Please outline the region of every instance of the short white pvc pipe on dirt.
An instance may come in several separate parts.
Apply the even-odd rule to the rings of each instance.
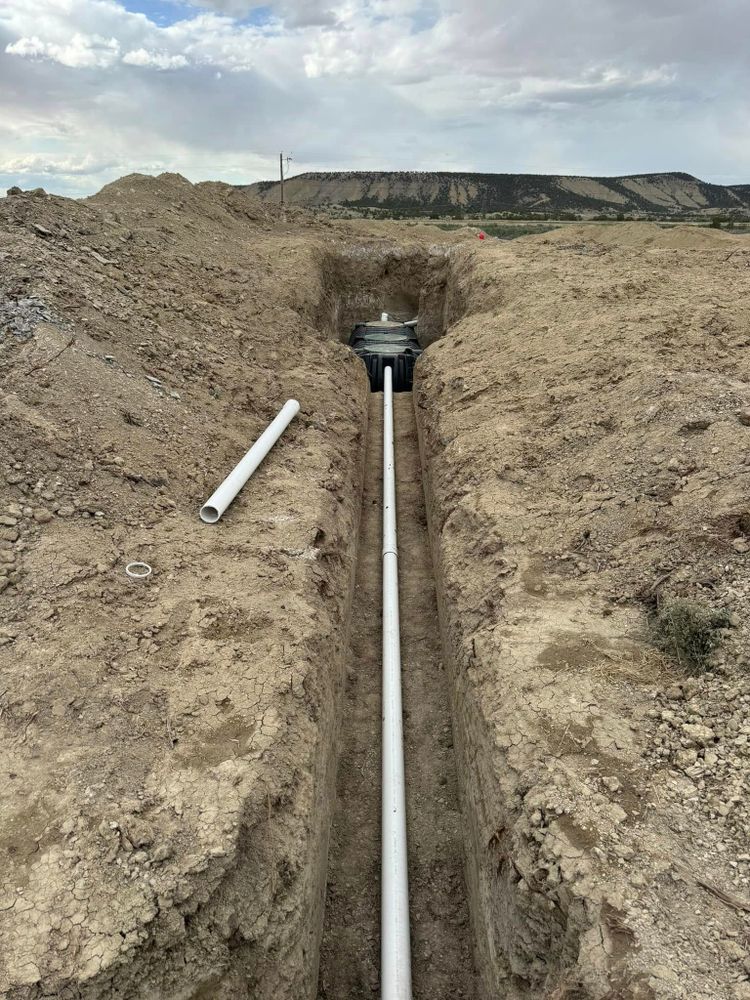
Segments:
[[[301,406],[297,400],[289,399],[284,405],[278,414],[245,455],[200,509],[200,519],[207,523],[216,523],[221,517],[250,477],[255,471],[299,410]]]
[[[402,708],[398,573],[392,371],[389,366],[384,369],[383,493],[383,636],[382,721],[382,824],[381,871],[381,1000],[412,1000],[408,880]]]

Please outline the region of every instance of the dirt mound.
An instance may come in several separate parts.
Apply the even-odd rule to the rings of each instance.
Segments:
[[[730,249],[734,246],[740,247],[748,245],[741,236],[736,236],[718,229],[689,226],[685,225],[672,227],[663,230],[660,238],[655,245],[667,249]]]
[[[164,173],[156,176],[133,173],[110,183],[84,202],[97,209],[112,212],[116,218],[125,218],[142,227],[151,218],[171,221],[183,228],[187,225],[195,225],[199,219],[207,219],[214,223],[226,222],[229,215],[264,227],[280,223],[290,223],[299,227],[316,223],[314,214],[297,207],[288,207],[282,211],[280,206],[263,202],[246,189],[221,182],[202,182],[194,185],[180,174]]]
[[[107,203],[114,199],[125,199],[130,201],[152,197],[174,197],[187,196],[192,191],[194,186],[181,174],[169,172],[165,172],[158,175],[151,175],[136,173],[125,175],[106,185],[88,200],[94,203]]]
[[[236,196],[225,188],[198,189],[179,177],[127,178],[84,202],[27,193],[0,202],[0,363],[5,391],[0,402],[0,465],[5,494],[0,525],[0,632],[3,852],[0,996],[100,997],[191,994],[202,989],[213,997],[309,995],[315,989],[316,938],[320,932],[336,711],[345,647],[347,594],[352,570],[366,378],[349,352],[314,327],[325,247],[289,232],[289,223],[259,225],[231,208]],[[301,400],[301,414],[224,523],[210,529],[196,519],[198,506],[290,395]],[[146,585],[128,580],[124,565],[139,558],[154,567]]]
[[[683,225],[665,228],[652,223],[634,222],[573,225],[567,225],[550,233],[522,237],[520,242],[568,247],[577,244],[594,244],[607,247],[619,247],[669,249],[719,249],[730,248],[734,245],[742,246],[741,237],[735,237],[722,231],[702,227]]]
[[[597,235],[624,232],[638,248],[613,247],[599,266],[587,226],[525,241],[455,252],[447,296],[451,332],[423,355],[416,389],[430,524],[461,735],[459,765],[473,846],[469,853],[470,896],[484,903],[474,910],[486,995],[528,996],[508,983],[529,983],[531,996],[547,996],[562,969],[585,997],[735,998],[747,994],[750,887],[748,780],[750,774],[749,580],[750,528],[747,487],[750,428],[747,349],[750,309],[743,294],[746,261],[679,250],[658,256],[643,251],[662,231],[654,227],[597,227]]]

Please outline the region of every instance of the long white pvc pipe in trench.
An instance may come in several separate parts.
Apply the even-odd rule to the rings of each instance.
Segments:
[[[382,827],[381,870],[381,1000],[411,1000],[411,966],[403,737],[397,540],[392,370],[387,366],[384,370],[383,491],[383,627],[382,730]]]

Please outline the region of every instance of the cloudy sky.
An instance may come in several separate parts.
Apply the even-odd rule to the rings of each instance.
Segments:
[[[293,154],[292,171],[331,169],[424,169],[593,174],[682,170],[719,183],[750,183],[750,1],[740,0],[270,0],[261,6],[249,0],[0,0],[0,188],[37,186],[72,195],[88,194],[125,172],[177,170],[192,180],[219,179],[239,183],[275,176],[280,149]]]

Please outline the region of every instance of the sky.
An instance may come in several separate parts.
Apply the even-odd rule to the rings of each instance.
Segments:
[[[456,170],[604,175],[680,170],[717,183],[750,183],[750,2],[743,0],[273,0],[54,0],[0,0],[0,187],[36,187],[80,197],[127,173],[177,171],[192,181],[213,179],[242,184],[278,176],[278,152],[291,155],[290,170]]]

